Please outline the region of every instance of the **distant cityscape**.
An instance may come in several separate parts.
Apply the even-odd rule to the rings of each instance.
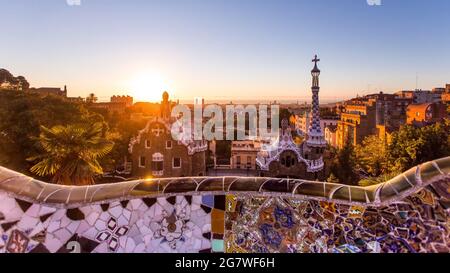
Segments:
[[[189,140],[178,142],[172,140],[170,125],[175,120],[171,116],[171,108],[183,102],[170,100],[168,92],[164,92],[161,103],[141,102],[134,102],[134,98],[126,94],[112,96],[108,102],[102,102],[92,93],[85,97],[70,97],[67,85],[62,88],[48,87],[32,88],[24,76],[15,77],[5,69],[0,70],[0,88],[5,91],[10,90],[41,97],[55,96],[71,103],[81,104],[93,111],[99,111],[107,120],[119,116],[123,119],[142,124],[140,130],[133,132],[129,140],[128,153],[121,154],[125,161],[110,168],[108,173],[119,173],[126,178],[202,176],[207,175],[238,175],[283,177],[326,180],[332,173],[333,157],[328,149],[342,150],[347,145],[361,145],[367,137],[374,136],[387,143],[391,141],[392,135],[405,125],[422,127],[445,121],[448,116],[447,108],[450,101],[450,84],[428,90],[403,90],[390,94],[381,92],[332,103],[324,103],[319,100],[319,79],[320,71],[317,66],[318,59],[314,59],[316,63],[313,71],[312,104],[298,101],[284,103],[275,100],[266,102],[270,104],[279,104],[283,113],[280,122],[281,129],[276,143],[266,143],[260,139],[252,139],[241,141],[214,140],[209,142]],[[201,99],[202,107],[215,103]],[[238,101],[224,101],[223,104],[238,104],[244,102]],[[194,102],[188,102],[192,106]]]

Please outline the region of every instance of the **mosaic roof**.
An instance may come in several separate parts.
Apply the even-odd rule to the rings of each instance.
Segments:
[[[262,145],[261,151],[258,155],[256,162],[261,170],[269,170],[271,162],[278,161],[283,152],[288,151],[292,151],[296,155],[298,162],[302,162],[305,163],[308,172],[317,172],[323,169],[324,165],[323,159],[322,157],[317,160],[309,160],[304,158],[303,154],[303,150],[302,146],[298,146],[294,141],[292,136],[291,129],[288,125],[288,121],[283,119],[282,124],[282,128],[278,137],[274,143],[266,144]]]
[[[177,142],[180,144],[186,146],[189,155],[192,155],[198,152],[202,152],[207,150],[207,140],[194,140],[192,130],[184,130],[184,128],[180,128],[183,130],[180,134],[180,140]],[[165,131],[171,132],[171,125],[170,120],[165,119],[156,117],[158,118],[153,118],[148,121],[144,129],[140,130],[137,136],[131,139],[128,150],[131,154],[135,145],[141,142],[142,136],[150,131],[150,127],[156,123],[160,124]]]

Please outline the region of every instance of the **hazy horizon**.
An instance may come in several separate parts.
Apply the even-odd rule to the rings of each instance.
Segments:
[[[168,90],[173,100],[189,101],[201,96],[207,100],[240,101],[310,101],[312,57],[319,54],[321,74],[321,102],[336,101],[380,91],[391,93],[406,89],[443,87],[450,80],[448,76],[450,29],[446,13],[450,8],[450,2],[446,0],[382,0],[382,6],[369,6],[366,0],[317,0],[313,1],[285,0],[246,0],[204,0],[145,0],[81,0],[80,6],[69,6],[65,0],[45,0],[41,1],[19,0],[14,1],[0,0],[3,10],[20,10],[21,16],[5,11],[0,20],[3,26],[3,35],[9,41],[0,44],[0,65],[15,75],[24,75],[33,87],[62,87],[67,84],[70,97],[85,97],[90,93],[95,93],[101,101],[107,101],[111,95],[131,95],[138,101],[159,101],[163,90]]]

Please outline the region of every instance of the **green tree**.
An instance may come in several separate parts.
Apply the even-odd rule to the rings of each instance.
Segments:
[[[0,91],[0,165],[27,174],[32,164],[25,159],[41,152],[32,140],[40,135],[40,126],[44,126],[48,128],[62,124],[67,125],[88,122],[105,122],[102,116],[87,110],[83,105],[70,102],[58,96],[51,95],[43,97],[26,92],[8,91]]]
[[[147,121],[134,121],[121,116],[118,116],[112,120],[108,119],[108,124],[110,127],[109,133],[107,135],[107,139],[115,143],[114,148],[108,156],[101,159],[101,164],[104,168],[105,171],[113,171],[117,169],[120,169],[124,162],[126,157],[129,155],[128,149],[131,138],[136,136],[136,135],[141,129],[145,127]]]
[[[388,147],[388,160],[391,172],[403,172],[415,166],[428,161],[448,156],[450,155],[450,123],[448,119],[444,122],[438,123],[420,128],[409,125],[403,127],[398,131],[393,134],[391,142]]]
[[[357,166],[372,176],[379,176],[386,171],[387,167],[387,143],[382,139],[375,135],[373,135],[365,138],[361,144],[355,146],[355,151]]]
[[[112,150],[114,143],[105,138],[105,126],[101,123],[97,122],[91,124],[85,123],[63,126],[55,126],[50,129],[41,125],[41,133],[37,139],[38,143],[43,150],[43,154],[30,158],[30,161],[40,161],[29,170],[40,176],[52,176],[52,182],[67,185],[89,185],[94,183],[94,176],[104,173],[99,160]]]
[[[340,182],[338,178],[332,173],[331,173],[327,179],[326,181],[330,183],[338,183]]]
[[[343,148],[338,151],[334,161],[331,166],[331,173],[343,184],[355,185],[358,180],[358,175],[356,172],[356,164],[354,147],[349,138],[346,142]]]

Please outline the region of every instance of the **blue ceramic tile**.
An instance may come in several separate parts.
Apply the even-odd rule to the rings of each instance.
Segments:
[[[213,252],[224,252],[224,241],[222,240],[213,240],[212,242],[212,246]]]
[[[210,195],[206,196],[203,196],[202,199],[202,204],[209,207],[214,208],[214,196]]]

